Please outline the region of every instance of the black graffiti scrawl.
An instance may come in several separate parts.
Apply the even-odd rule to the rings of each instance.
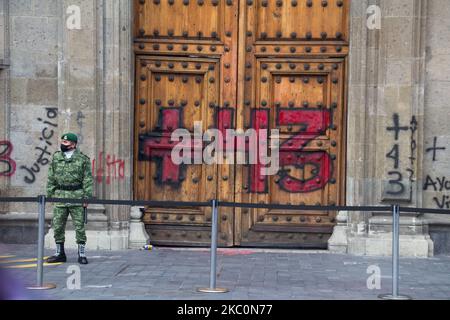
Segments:
[[[432,199],[437,208],[442,209],[450,209],[450,195],[447,194],[450,192],[450,177],[444,176],[437,176],[427,175],[424,182],[423,191],[431,191],[437,194]],[[446,157],[441,154],[448,149],[440,144],[438,137],[434,137],[433,140],[432,146],[425,149],[427,155],[431,156],[431,159],[433,163],[446,159],[444,158]]]
[[[56,120],[58,116],[58,108],[46,108],[46,119],[40,118],[40,117],[36,120],[45,125],[41,132],[39,139],[41,141],[41,145],[34,148],[38,151],[37,158],[33,164],[30,167],[23,165],[19,169],[26,171],[26,175],[23,180],[28,184],[33,184],[36,180],[36,174],[40,172],[41,168],[49,164],[52,154],[52,150],[49,148],[53,146],[53,144],[51,141],[55,134],[58,127],[57,121]]]

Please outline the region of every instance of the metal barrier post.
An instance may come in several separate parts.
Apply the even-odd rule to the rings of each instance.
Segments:
[[[412,298],[408,296],[404,295],[399,295],[399,231],[400,209],[400,205],[393,205],[392,208],[392,270],[392,294],[384,294],[379,296],[379,298],[387,300],[411,300]]]
[[[222,288],[216,288],[217,266],[217,253],[218,231],[218,207],[217,200],[212,200],[212,222],[211,239],[211,243],[210,274],[210,288],[198,288],[197,291],[205,293],[224,293],[228,292],[228,289]]]
[[[45,225],[45,207],[46,201],[44,195],[38,196],[39,206],[39,213],[38,211],[39,216],[38,239],[38,246],[37,269],[37,285],[35,286],[28,287],[28,289],[33,290],[45,290],[52,289],[56,288],[56,285],[51,283],[45,284],[43,282],[43,271],[44,247]]]

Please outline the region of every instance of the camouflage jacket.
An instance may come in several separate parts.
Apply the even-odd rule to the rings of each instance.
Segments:
[[[47,196],[57,198],[70,198],[74,199],[91,198],[93,190],[93,180],[90,161],[89,157],[85,155],[76,149],[71,158],[67,159],[64,154],[60,151],[55,152],[52,159],[48,173],[47,190]],[[68,186],[80,186],[80,190],[61,190],[60,187],[66,187]],[[57,206],[79,206],[82,204],[68,204],[58,203]]]

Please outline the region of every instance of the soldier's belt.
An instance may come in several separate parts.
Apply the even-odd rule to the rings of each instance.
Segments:
[[[78,190],[83,189],[83,187],[80,183],[79,185],[65,186],[61,185],[56,188],[63,191],[74,191]]]

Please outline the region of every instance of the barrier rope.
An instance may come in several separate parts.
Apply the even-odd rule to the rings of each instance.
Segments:
[[[241,203],[221,201],[217,201],[217,205],[221,207],[246,208],[265,209],[297,210],[298,211],[344,211],[385,212],[391,212],[393,206],[349,206],[331,205],[323,206],[275,204],[251,203]],[[210,207],[212,202],[189,202],[175,201],[131,200],[88,199],[51,198],[46,198],[47,203],[83,204],[98,204],[111,205],[134,206],[169,207]],[[405,213],[418,213],[441,214],[450,214],[450,209],[444,209],[419,208],[407,207],[400,207],[400,212]],[[0,197],[0,203],[19,203],[17,202],[33,203],[39,201],[39,197]]]

